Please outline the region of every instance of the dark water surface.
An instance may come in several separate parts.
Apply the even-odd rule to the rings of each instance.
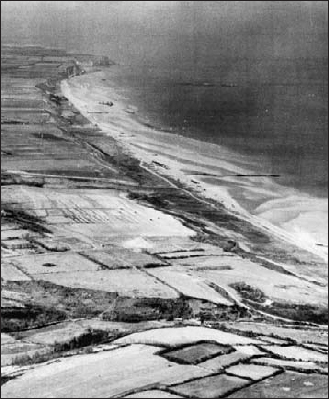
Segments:
[[[327,2],[288,1],[172,2],[30,2],[26,5],[14,5],[4,1],[2,5],[2,41],[18,43],[38,43],[77,51],[108,55],[121,65],[112,69],[116,86],[122,87],[130,103],[137,105],[139,115],[157,127],[201,140],[223,145],[259,161],[258,172],[280,174],[279,182],[319,196],[327,196],[328,178],[328,120],[327,116],[328,98],[328,6]]]
[[[181,76],[168,76],[165,70],[160,76],[159,71],[145,70],[137,68],[115,68],[115,73],[111,73],[117,85],[125,88],[125,95],[131,99],[131,103],[138,106],[139,114],[147,117],[149,123],[159,128],[189,137],[222,145],[259,160],[259,173],[280,174],[279,182],[321,196],[327,196],[328,129],[327,124],[327,89],[318,77],[318,65],[311,65],[308,71],[309,79],[299,83],[291,83],[294,79],[289,79],[289,69],[293,68],[290,62],[282,61],[280,67],[286,62],[286,72],[279,82],[272,81],[264,82],[257,81],[237,73],[237,79],[226,81],[220,79],[220,66],[197,77],[182,80]]]

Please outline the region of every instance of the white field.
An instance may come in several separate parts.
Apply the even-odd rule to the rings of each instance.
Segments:
[[[250,363],[256,364],[272,366],[277,366],[295,370],[308,371],[312,372],[313,371],[320,371],[324,372],[326,370],[320,366],[315,363],[316,362],[308,361],[303,362],[301,361],[295,361],[285,360],[267,357],[263,357],[261,358],[252,359]]]
[[[156,254],[163,254],[166,256],[174,256],[179,252],[192,254],[196,251],[201,251],[203,255],[223,255],[223,250],[216,246],[210,244],[193,241],[190,237],[151,237],[147,239],[149,245],[148,252]]]
[[[148,271],[148,273],[158,278],[177,290],[186,296],[194,298],[202,299],[218,304],[229,306],[234,304],[228,300],[207,285],[205,281],[201,278],[189,275],[188,270],[182,270],[178,271],[171,268],[156,268]]]
[[[296,341],[301,344],[311,343],[328,345],[328,331],[327,327],[321,328],[303,328],[283,327],[266,324],[267,323],[247,322],[240,323],[234,322],[225,323],[225,326],[230,329],[245,332],[252,332],[258,335],[265,335],[278,337],[282,339],[292,339]]]
[[[133,334],[119,339],[113,342],[119,344],[135,344],[158,345],[172,347],[188,344],[192,344],[201,341],[213,341],[223,345],[240,345],[259,344],[261,341],[225,332],[204,327],[186,326],[188,327],[176,328],[164,328],[160,330],[151,330]]]
[[[59,224],[68,235],[86,236],[93,241],[100,242],[106,242],[113,237],[165,236],[192,236],[194,232],[182,225],[179,221],[152,208],[141,205],[127,198],[126,194],[115,190],[63,190],[59,191],[45,188],[16,186],[14,187],[5,187],[2,191],[2,202],[19,202],[27,212],[35,214],[35,210],[60,210],[60,214],[56,216],[49,215],[45,217],[45,221],[50,224]]]
[[[248,378],[254,381],[257,381],[270,376],[278,372],[280,369],[269,366],[258,365],[252,364],[240,364],[229,367],[226,371],[227,373],[232,374],[238,377]]]
[[[9,239],[19,238],[23,238],[27,235],[27,231],[23,229],[7,229],[1,232],[1,240],[3,241]]]
[[[290,360],[305,361],[305,362],[310,361],[328,363],[328,358],[327,354],[322,353],[304,348],[296,346],[280,347],[282,346],[270,346],[265,348],[266,350],[284,359]]]
[[[104,265],[111,269],[127,267],[138,267],[143,266],[148,264],[157,265],[165,265],[165,261],[160,260],[154,256],[149,255],[145,253],[138,252],[124,248],[115,247],[114,245],[109,248],[108,246],[105,251],[89,251],[85,253],[91,258],[89,259],[93,259],[97,262],[99,262]]]
[[[77,253],[70,252],[65,252],[61,253],[34,254],[15,258],[14,262],[18,265],[30,275],[39,275],[47,274],[73,272],[95,272],[100,270],[100,266]],[[43,266],[48,263],[55,265],[53,266]]]
[[[1,345],[4,345],[11,344],[15,343],[16,340],[10,335],[5,333],[1,333]]]
[[[115,350],[93,354],[82,355],[61,359],[49,364],[36,365],[34,369],[30,369],[21,376],[8,382],[2,388],[2,398],[77,398],[81,397],[96,398],[108,398],[116,395],[121,397],[130,394],[131,390],[146,388],[151,384],[161,383],[166,384],[180,383],[188,379],[207,376],[210,372],[196,366],[176,365],[157,355],[159,348],[141,345],[133,345]]]
[[[134,269],[122,269],[120,270],[88,271],[66,272],[43,274],[34,274],[35,280],[43,280],[67,287],[100,290],[108,292],[116,292],[122,296],[141,297],[178,298],[177,292],[141,271]]]
[[[234,296],[238,296],[237,292],[228,285],[238,282],[244,282],[254,287],[261,289],[269,299],[294,303],[302,303],[326,306],[328,295],[326,287],[322,287],[296,277],[280,273],[261,266],[246,259],[239,258],[238,256],[213,256],[211,257],[205,257],[175,260],[174,264],[178,264],[182,267],[176,269],[184,272],[188,268],[192,275],[214,283],[219,286],[224,288]]]
[[[250,345],[249,347],[249,351],[239,350],[210,359],[203,362],[199,363],[199,366],[209,370],[213,372],[217,372],[222,370],[226,367],[232,364],[236,364],[240,362],[245,361],[251,358],[255,355],[261,354],[261,352],[256,350],[258,348],[254,348],[254,350],[250,350]]]
[[[30,277],[18,269],[13,264],[8,262],[2,261],[1,266],[1,278],[6,281],[26,281],[31,280]]]

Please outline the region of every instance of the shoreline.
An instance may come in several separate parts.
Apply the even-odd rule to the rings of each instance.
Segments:
[[[166,176],[184,184],[187,188],[201,197],[219,202],[231,212],[259,227],[267,230],[285,241],[298,246],[328,261],[327,212],[327,199],[312,197],[297,190],[279,185],[268,176],[257,176],[246,167],[248,159],[214,144],[203,142],[178,135],[159,131],[143,125],[131,115],[131,105],[125,103],[124,99],[110,87],[100,84],[104,78],[104,71],[98,71],[61,81],[61,91],[84,117],[100,128],[105,134],[114,138],[135,157],[154,169],[161,176]],[[109,108],[99,103],[109,100],[114,101],[114,106]],[[181,150],[177,155],[177,146]]]

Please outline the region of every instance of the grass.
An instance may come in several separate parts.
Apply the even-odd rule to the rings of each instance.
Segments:
[[[266,301],[266,297],[264,293],[259,289],[251,286],[247,284],[244,282],[238,282],[230,284],[230,287],[234,288],[240,295],[243,299],[251,301],[258,303],[263,303]]]
[[[157,208],[168,208],[169,204],[168,201],[162,200],[162,199],[159,195],[155,194],[149,194],[134,192],[130,192],[128,196],[129,199],[147,202],[149,204]]]
[[[76,354],[76,351],[75,350],[83,348],[83,353],[92,353],[92,345],[98,345],[107,342],[109,338],[109,333],[105,331],[96,329],[90,329],[88,332],[78,337],[73,337],[70,341],[62,343],[55,342],[54,346],[47,351],[37,351],[32,354],[22,354],[15,357],[12,361],[12,365],[16,365],[21,366],[45,362],[53,359],[71,355]],[[72,351],[75,351],[73,354]]]
[[[7,204],[1,204],[1,209],[2,223],[8,222],[13,223],[17,222],[21,227],[21,228],[25,229],[42,234],[47,233],[51,233],[51,231],[44,226],[43,220],[39,218],[28,213],[21,209],[13,209]]]
[[[1,316],[2,332],[16,332],[32,328],[37,328],[62,321],[68,318],[89,318],[96,317],[109,308],[117,296],[117,293],[110,293],[94,290],[64,287],[45,281],[11,281],[3,284],[3,288],[7,291],[27,295],[29,299],[24,307],[3,308]]]
[[[282,303],[274,302],[270,309],[271,314],[296,321],[309,322],[319,324],[328,325],[328,308],[321,306],[317,307],[313,305],[305,304],[296,304]]]
[[[103,313],[102,318],[106,320],[121,322],[137,323],[142,321],[163,319],[172,320],[175,318],[188,318],[192,316],[193,311],[188,302],[188,301],[183,298],[174,299],[152,298],[133,298],[119,297],[115,302],[111,309]]]
[[[20,331],[32,328],[37,328],[51,323],[58,322],[65,320],[66,316],[65,312],[56,309],[51,307],[44,307],[30,304],[26,304],[24,307],[10,308],[3,308],[1,311],[1,332],[13,332]]]

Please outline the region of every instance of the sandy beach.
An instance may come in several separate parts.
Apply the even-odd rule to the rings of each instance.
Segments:
[[[62,82],[61,89],[63,93],[79,111],[93,123],[98,125],[105,134],[113,137],[139,160],[146,163],[163,176],[167,176],[183,183],[199,195],[219,202],[232,212],[271,232],[278,237],[316,254],[327,261],[328,253],[328,234],[327,230],[328,214],[328,200],[324,198],[316,198],[292,188],[277,184],[272,176],[262,175],[262,171],[255,173],[251,166],[252,160],[244,155],[236,154],[220,146],[157,130],[142,123],[138,116],[138,109],[108,83],[104,85],[104,80],[109,80],[110,72],[106,72],[96,72],[72,78]],[[114,105],[110,108],[102,103],[113,101]]]

